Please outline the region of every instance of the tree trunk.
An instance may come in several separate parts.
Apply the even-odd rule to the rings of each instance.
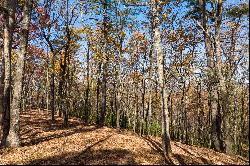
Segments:
[[[89,76],[90,78],[89,71],[89,64],[90,54],[89,50],[90,46],[90,43],[88,43],[87,59],[87,86],[85,94],[84,110],[84,114],[85,114],[84,118],[86,123],[88,123],[89,117],[89,108],[90,110],[89,105],[89,100],[90,84],[90,80]]]
[[[20,50],[18,54],[18,59],[17,61],[15,75],[13,85],[14,83],[13,90],[13,98],[10,113],[10,129],[9,134],[7,138],[7,141],[10,147],[16,147],[20,145],[19,126],[19,116],[21,99],[22,83],[24,65],[25,57],[27,52],[28,36],[29,31],[30,15],[30,0],[26,0],[24,6],[24,14],[23,23],[22,27],[23,27],[21,34],[20,41]]]
[[[116,128],[119,129],[120,129],[120,102],[121,96],[120,98],[119,88],[118,90],[117,86],[114,87],[116,87],[115,94],[115,103],[116,117]]]
[[[198,130],[197,134],[198,138],[198,141],[201,146],[203,146],[204,142],[204,135],[205,133],[203,131],[203,120],[204,120],[203,118],[204,114],[202,106],[201,91],[201,82],[199,82],[197,86],[198,100],[197,98],[198,102],[197,105],[198,103]]]
[[[245,99],[244,101],[245,95],[244,89],[242,86],[242,92],[240,100],[241,100],[241,105],[240,120],[240,126],[239,137],[238,142],[239,140],[238,145],[238,152],[241,156],[243,154],[242,147],[243,134],[244,128],[245,127],[244,124],[244,118],[245,112],[244,114],[245,106]]]
[[[96,124],[99,125],[100,125],[100,117],[99,102],[100,87],[101,82],[100,77],[101,67],[101,63],[99,63],[98,66],[97,74],[98,76],[97,84],[96,95],[97,93],[96,98]]]
[[[3,110],[2,121],[3,133],[1,145],[5,147],[7,142],[6,142],[8,134],[9,134],[10,126],[10,116],[11,96],[11,57],[12,37],[13,33],[14,17],[15,13],[16,1],[14,0],[5,0],[4,2],[4,6],[5,10],[4,13],[4,17],[5,21],[4,22],[3,43],[3,47],[4,67],[4,80],[3,101]]]
[[[43,36],[47,43],[52,54],[52,60],[51,65],[52,69],[50,86],[50,93],[51,97],[50,104],[52,119],[52,123],[54,121],[55,107],[55,103],[56,105],[55,100],[55,63],[56,51],[55,51],[53,46],[50,40],[50,36],[46,36],[44,32],[43,35]],[[59,117],[61,117],[61,113],[59,108]],[[50,31],[47,33],[50,34]],[[50,59],[50,56],[49,57]]]
[[[206,52],[208,59],[208,91],[209,95],[208,100],[209,109],[211,113],[211,125],[212,123],[211,130],[211,147],[218,151],[223,151],[223,144],[221,132],[221,114],[219,110],[217,88],[216,86],[215,75],[214,63],[212,49],[211,44],[212,46],[211,41],[209,33],[210,28],[207,26],[206,5],[206,1],[204,0],[199,0],[200,7],[201,11],[202,19],[203,33],[205,41],[205,46]]]
[[[138,105],[138,98],[136,90],[136,88],[134,85],[134,96],[135,94],[134,99],[134,117],[133,121],[134,119],[133,124],[133,129],[134,133],[136,133],[137,119]]]
[[[144,130],[145,116],[145,98],[146,88],[145,77],[144,79],[145,71],[144,66],[143,64],[142,73],[143,77],[142,80],[141,85],[143,89],[142,92],[142,107],[141,114],[140,129],[140,135],[142,136],[144,134]],[[145,65],[146,61],[146,55],[144,55],[144,62],[143,62]]]
[[[60,62],[60,79],[58,89],[60,100],[59,100],[60,105],[59,109],[63,114],[64,122],[64,126],[67,126],[66,118],[65,116],[67,107],[66,109],[66,97],[64,92],[63,94],[63,90],[67,90],[65,88],[65,78],[67,62],[66,57],[66,50],[62,55]]]
[[[55,77],[54,79],[55,75],[55,55],[53,52],[52,55],[53,53],[52,58],[52,67],[51,82],[51,87],[50,85],[51,91],[51,100],[50,105],[51,109],[52,121],[56,120],[54,119],[55,107]],[[60,113],[60,109],[59,112],[59,117],[61,117]]]
[[[49,58],[50,60],[49,55],[47,52],[47,64],[46,79],[46,104],[47,114],[49,114]],[[53,119],[54,115],[51,111],[52,117],[53,120],[54,118]]]
[[[170,119],[170,136],[173,138],[175,138],[175,136],[173,128],[174,127],[173,124],[173,99],[170,93],[169,96],[169,102],[170,106],[169,104]]]
[[[150,132],[152,117],[152,91],[153,87],[152,86],[153,84],[151,78],[152,80],[152,73],[153,75],[152,71],[153,67],[152,66],[153,57],[152,59],[153,49],[154,49],[153,46],[154,46],[153,43],[153,27],[155,26],[151,25],[151,33],[150,31],[151,35],[150,45],[149,56],[148,54],[149,58],[149,72],[148,77],[149,77],[148,81],[149,87],[148,93],[149,93],[148,105],[146,119],[145,118],[146,125],[146,129],[147,133],[145,134],[150,135],[151,135],[151,130]],[[153,18],[151,16],[151,22],[153,22]]]
[[[152,10],[154,18],[153,25],[154,25],[153,29],[154,37],[154,47],[157,57],[157,61],[158,73],[160,90],[161,98],[162,119],[162,135],[163,147],[164,155],[167,156],[171,153],[170,137],[169,130],[169,120],[168,113],[169,115],[168,108],[168,102],[167,100],[168,94],[165,88],[164,69],[164,62],[162,50],[161,45],[161,38],[159,24],[160,20],[159,19],[159,12],[157,8],[158,6],[158,2],[157,4],[156,0],[152,0]]]
[[[104,0],[102,4],[103,4],[103,10],[104,8],[103,15],[103,24],[104,42],[104,54],[103,71],[102,88],[102,103],[100,121],[100,126],[104,126],[107,106],[107,83],[108,65],[108,57],[107,53],[108,49],[107,50],[108,42],[107,44],[108,31],[107,27],[108,23],[107,7],[108,3],[107,0]]]
[[[3,75],[0,75],[0,130],[2,130],[2,121],[3,119],[2,120],[3,116],[3,104],[2,100],[3,96],[4,84],[3,85],[4,81],[4,70],[3,66],[2,66],[1,70],[1,74]],[[1,140],[2,135],[2,131],[0,137]],[[3,59],[2,57],[2,61],[3,62]],[[1,51],[0,54],[2,53]],[[2,63],[2,65],[3,65],[3,63]]]
[[[224,123],[222,139],[223,139],[223,143],[225,140],[225,143],[223,149],[222,148],[223,152],[233,153],[232,152],[232,144],[230,136],[229,127],[229,117],[228,96],[226,89],[226,84],[225,79],[222,73],[222,64],[220,36],[220,28],[222,16],[222,9],[223,1],[221,0],[219,0],[217,6],[216,20],[215,29],[215,46],[216,64],[215,68],[216,68],[217,77],[219,84],[218,83],[219,99],[219,103],[220,107],[217,109],[222,109],[219,111],[221,111],[223,119],[222,120]]]
[[[20,145],[19,126],[19,121],[20,105],[21,101],[22,83],[25,56],[27,51],[28,38],[28,34],[30,18],[30,2],[31,1],[27,0],[24,5],[24,9],[23,28],[21,33],[20,44],[20,50],[18,54],[18,58],[16,66],[15,76],[14,79],[13,94],[13,98],[11,107],[10,112],[10,129],[9,134],[7,138],[7,144],[11,147],[17,147]]]

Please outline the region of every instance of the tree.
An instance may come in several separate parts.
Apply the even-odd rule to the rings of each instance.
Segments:
[[[13,97],[10,112],[10,129],[9,134],[7,138],[7,142],[10,147],[16,147],[20,145],[19,126],[19,116],[21,99],[23,75],[25,56],[27,52],[28,36],[29,32],[30,14],[31,4],[30,0],[26,0],[24,3],[23,12],[23,21],[22,26],[23,28],[21,32],[20,43],[20,49],[18,54],[18,58],[16,66],[15,76],[13,80]]]
[[[3,44],[4,68],[4,80],[3,101],[3,114],[2,119],[3,133],[1,145],[4,146],[8,145],[7,140],[6,140],[9,133],[10,127],[10,117],[11,97],[11,54],[12,46],[13,28],[15,20],[14,15],[15,17],[15,14],[16,0],[5,0],[3,5],[4,25]]]
[[[68,126],[70,117],[80,117],[86,124],[93,124],[99,127],[104,126],[130,130],[142,136],[162,136],[162,148],[166,157],[171,154],[171,147],[170,140],[179,141],[191,145],[196,145],[214,149],[218,151],[246,156],[248,151],[245,147],[248,143],[248,113],[249,67],[248,2],[238,2],[202,0],[183,1],[143,0],[87,0],[83,1],[71,0],[6,1],[0,0],[0,22],[0,57],[2,61],[0,65],[0,72],[2,83],[0,90],[0,94],[3,98],[3,128],[4,134],[2,145],[6,144],[6,139],[14,146],[19,146],[19,114],[21,105],[23,111],[32,111],[37,108],[41,114],[47,107],[47,112],[51,117],[53,127],[58,112],[63,119],[62,126]]]
[[[154,0],[151,0],[153,20],[154,46],[155,51],[157,56],[157,60],[158,74],[160,90],[161,98],[162,119],[162,136],[163,150],[165,155],[168,156],[171,152],[170,138],[169,127],[169,118],[168,105],[167,98],[169,94],[165,88],[166,88],[165,84],[164,71],[164,60],[161,45],[161,37],[159,25],[160,22],[159,17],[159,8],[160,6],[158,2]]]

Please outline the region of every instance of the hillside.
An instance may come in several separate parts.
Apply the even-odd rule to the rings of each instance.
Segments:
[[[21,129],[22,147],[13,149],[1,149],[0,154],[0,164],[249,164],[248,160],[238,156],[231,156],[216,152],[210,149],[202,148],[193,146],[189,146],[178,142],[171,142],[173,153],[171,157],[171,161],[165,161],[161,153],[160,138],[146,137],[141,137],[129,131],[123,130],[119,131],[115,129],[105,127],[101,128],[97,128],[94,126],[86,126],[76,119],[70,119],[70,124],[68,128],[61,128],[62,119],[58,118],[55,124],[51,124],[49,116],[46,112],[39,112],[34,110],[27,112],[21,114]]]

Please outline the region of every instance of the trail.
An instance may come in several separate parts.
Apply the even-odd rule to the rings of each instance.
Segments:
[[[165,164],[218,164],[249,164],[249,161],[239,156],[232,156],[216,152],[210,149],[186,145],[179,142],[172,141],[171,144],[173,152],[169,160],[165,160],[162,154],[161,144],[160,138],[150,137],[142,137],[132,132],[125,130],[118,130],[106,127],[99,128],[89,125],[85,125],[79,120],[75,118],[71,118],[69,121],[69,127],[65,128],[62,127],[62,119],[56,116],[56,122],[52,124],[49,115],[45,112],[35,110],[23,112],[20,117],[21,129],[21,147],[12,149],[0,149],[0,164],[139,164]]]

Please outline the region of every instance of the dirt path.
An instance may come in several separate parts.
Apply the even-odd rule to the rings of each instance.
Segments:
[[[146,137],[140,137],[136,134],[125,130],[121,131],[105,127],[101,128],[97,128],[94,126],[85,126],[78,120],[74,118],[70,119],[69,128],[61,128],[62,119],[57,117],[57,120],[55,124],[51,124],[49,116],[44,112],[39,112],[33,110],[33,111],[22,113],[21,118],[21,129],[22,147],[13,149],[2,149],[0,152],[0,164],[161,164],[159,165],[166,164],[248,164],[250,161],[238,156],[229,156],[209,149],[186,145],[176,142],[171,142],[173,153],[171,157],[171,161],[165,161],[161,151],[160,138]]]

